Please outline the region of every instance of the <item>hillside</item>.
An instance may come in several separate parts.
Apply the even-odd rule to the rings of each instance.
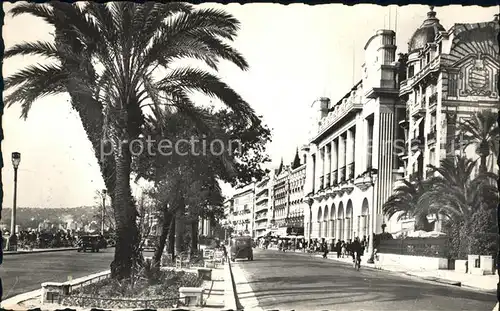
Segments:
[[[39,223],[48,220],[52,223],[57,224],[64,223],[71,219],[75,221],[82,221],[85,225],[92,220],[100,213],[99,207],[85,206],[86,207],[66,208],[17,208],[16,213],[16,224],[20,225],[22,229],[29,228],[37,228]],[[0,224],[4,224],[10,227],[11,215],[11,208],[6,208],[2,210]]]

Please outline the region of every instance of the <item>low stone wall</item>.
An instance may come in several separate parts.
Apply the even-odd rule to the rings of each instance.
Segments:
[[[375,262],[375,267],[379,268],[384,269],[384,267],[399,267],[401,271],[422,271],[431,270],[448,269],[448,259],[446,258],[429,257],[419,256],[404,255],[392,254],[381,253],[377,254],[378,259]]]

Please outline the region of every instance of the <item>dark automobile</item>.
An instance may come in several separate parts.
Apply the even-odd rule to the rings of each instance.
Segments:
[[[105,248],[103,249],[107,248],[108,244],[108,243],[104,236],[100,236],[99,239],[99,248]]]
[[[88,235],[90,236],[83,236],[79,239],[78,243],[78,247],[77,252],[82,252],[80,251],[86,252],[86,250],[90,250],[93,252],[99,252],[101,244],[103,244],[99,241],[101,240],[99,236],[92,236]]]
[[[238,236],[240,237],[235,237],[231,239],[230,244],[231,242],[230,247],[231,259],[234,263],[235,259],[242,258],[246,258],[250,261],[253,261],[253,254],[252,243],[253,241],[251,237],[245,236]]]

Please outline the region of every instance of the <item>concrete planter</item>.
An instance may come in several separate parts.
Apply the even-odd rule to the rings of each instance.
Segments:
[[[468,255],[468,273],[470,274],[479,275],[483,275],[483,272],[480,266],[480,260],[479,255]]]
[[[480,258],[480,267],[483,271],[483,275],[490,275],[494,274],[495,271],[494,266],[494,261],[492,256],[486,256],[481,255]]]
[[[192,287],[182,287],[179,289],[179,293],[180,299],[184,300],[186,305],[189,306],[201,306],[203,302],[204,290],[204,288]]]
[[[464,273],[464,274],[468,272],[467,265],[468,260],[455,260],[455,271],[457,272]]]
[[[210,268],[199,268],[197,269],[198,273],[198,276],[203,280],[208,280],[208,281],[212,280],[212,269]]]

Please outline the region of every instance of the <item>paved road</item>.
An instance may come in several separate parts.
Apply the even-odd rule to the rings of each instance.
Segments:
[[[254,261],[236,261],[233,267],[238,295],[242,304],[247,309],[256,305],[265,310],[407,310],[492,310],[496,302],[495,295],[465,289],[449,285],[442,285],[395,273],[371,269],[362,267],[360,271],[355,271],[351,265],[331,260],[314,257],[306,254],[286,253],[270,250],[254,249]],[[256,300],[249,297],[250,287],[254,293]],[[244,278],[236,274],[243,274]]]
[[[114,255],[114,248],[102,250],[98,253],[87,252],[83,253],[79,253],[75,250],[69,251],[27,254],[21,254],[4,256],[3,263],[0,267],[0,277],[2,278],[3,290],[3,300],[19,294],[41,288],[41,283],[50,281],[59,282],[67,281],[70,277],[74,279],[109,269],[109,267]]]

